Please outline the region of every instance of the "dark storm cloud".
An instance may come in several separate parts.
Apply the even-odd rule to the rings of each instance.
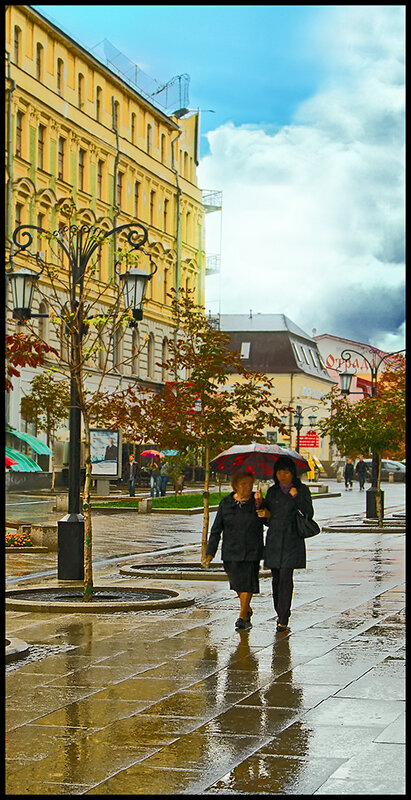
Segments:
[[[359,286],[351,286],[342,290],[338,298],[330,298],[326,308],[319,310],[316,326],[319,333],[333,333],[334,335],[376,345],[387,335],[396,335],[405,319],[405,288],[403,284],[397,286],[377,285],[371,282],[369,287]]]

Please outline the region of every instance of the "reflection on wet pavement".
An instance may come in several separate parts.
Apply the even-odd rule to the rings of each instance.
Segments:
[[[6,666],[7,790],[8,794],[171,794],[404,794],[405,678],[404,629],[404,536],[396,534],[329,534],[307,542],[308,570],[296,572],[290,635],[276,635],[269,577],[260,579],[261,592],[253,600],[253,626],[248,633],[234,630],[238,601],[222,581],[192,581],[197,605],[183,609],[85,615],[7,611],[6,632],[42,649],[35,658]],[[99,585],[150,586],[148,579],[122,578],[112,564],[102,562],[95,567]],[[147,562],[146,552],[164,540],[165,532],[157,519],[158,528],[138,544],[137,559]],[[179,524],[178,543],[200,536],[191,521]],[[108,552],[110,532],[101,527],[96,537],[101,555]],[[189,547],[174,560],[198,561],[198,552]],[[44,568],[50,556],[33,557],[31,572]],[[6,571],[16,577],[20,555]],[[141,519],[133,534],[135,542],[143,529]],[[130,531],[121,533],[131,549]],[[179,581],[167,581],[167,586],[178,588]]]

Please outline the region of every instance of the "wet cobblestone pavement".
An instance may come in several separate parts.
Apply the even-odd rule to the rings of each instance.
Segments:
[[[6,611],[6,636],[22,639],[30,645],[29,655],[6,666],[6,794],[43,795],[305,794],[310,795],[405,794],[404,534],[327,532],[307,542],[308,569],[296,571],[290,634],[276,634],[269,578],[260,578],[260,594],[253,597],[253,626],[247,633],[234,630],[238,601],[224,581],[192,581],[190,587],[196,598],[195,606],[180,609],[88,614],[18,611]],[[121,512],[114,522],[113,517],[95,517],[95,582],[102,586],[187,588],[187,582],[120,576],[119,566],[125,563],[197,562],[203,517],[129,517]],[[56,553],[16,554],[6,557],[7,588],[56,585]],[[403,486],[386,492],[386,512],[404,510]],[[332,519],[332,512],[320,505],[332,499],[316,501],[316,519]],[[334,518],[343,517],[343,507],[335,497]]]

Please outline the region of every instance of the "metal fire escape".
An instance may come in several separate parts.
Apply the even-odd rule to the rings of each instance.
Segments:
[[[222,192],[215,190],[204,190],[202,193],[202,197],[203,207],[206,214],[214,212],[220,212],[219,253],[206,254],[206,275],[215,275],[220,273],[221,263],[221,234],[222,226],[221,222],[222,202]]]

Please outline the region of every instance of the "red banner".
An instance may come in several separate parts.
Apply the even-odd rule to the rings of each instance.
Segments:
[[[320,443],[319,437],[318,433],[313,431],[308,433],[304,435],[300,435],[300,447],[313,448],[319,447]]]

